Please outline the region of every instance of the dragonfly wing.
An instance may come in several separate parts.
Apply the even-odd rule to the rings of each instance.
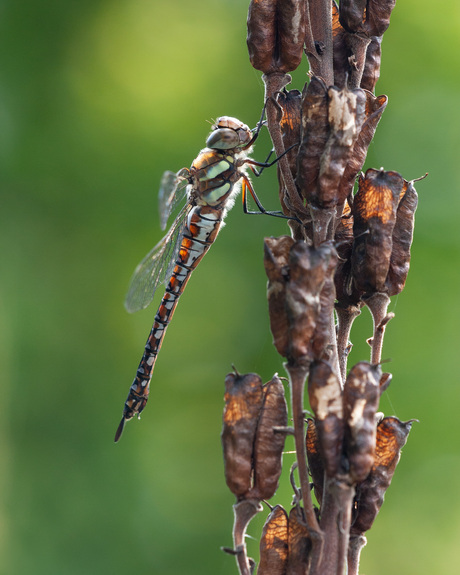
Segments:
[[[125,307],[129,313],[135,312],[147,307],[153,299],[157,287],[169,279],[173,266],[178,254],[188,214],[191,208],[188,203],[182,210],[167,234],[145,257],[137,267],[133,275],[127,295],[125,299]]]
[[[161,228],[164,230],[170,215],[176,206],[185,198],[188,184],[188,179],[185,178],[189,172],[187,169],[184,169],[177,173],[169,171],[164,172],[161,180],[159,194],[159,208]]]

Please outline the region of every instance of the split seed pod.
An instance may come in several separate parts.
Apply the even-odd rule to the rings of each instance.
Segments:
[[[253,467],[252,462],[255,436],[257,424],[263,401],[262,381],[257,374],[239,375],[232,373],[225,378],[225,405],[223,419],[222,442],[224,454],[225,476],[228,487],[238,499],[245,497],[252,487],[253,473]]]
[[[272,510],[267,519],[264,525],[260,542],[260,561],[257,571],[257,575],[285,575],[288,556],[288,517],[286,512],[282,506],[276,505]]]
[[[295,70],[300,64],[303,54],[303,48],[305,35],[306,19],[305,0],[251,0],[249,8],[247,24],[247,44],[251,63],[253,67],[267,74],[278,72],[285,73]]]
[[[360,362],[351,369],[345,382],[343,394],[344,417],[346,425],[345,438],[346,452],[349,464],[349,472],[352,482],[359,483],[364,480],[369,474],[374,463],[374,457],[376,441],[376,417],[380,396],[379,382],[381,376],[380,367],[372,365],[366,362]]]
[[[339,471],[341,466],[345,423],[343,411],[342,390],[339,380],[329,364],[324,361],[313,362],[311,367],[308,382],[308,390],[310,405],[315,415],[315,424],[319,447],[326,472],[329,477],[335,477]]]
[[[275,375],[269,383],[263,386],[260,377],[256,374],[239,375],[230,373],[226,378],[225,406],[223,420],[222,442],[224,454],[225,474],[227,485],[238,499],[268,499],[272,497],[277,488],[282,466],[282,454],[285,438],[284,434],[275,432],[274,427],[287,427],[287,408],[284,396],[284,388],[279,378]]]
[[[402,448],[406,443],[413,421],[402,422],[395,417],[386,417],[379,424],[377,428],[375,459],[370,473],[364,481],[357,486],[356,499],[357,511],[351,529],[352,534],[363,533],[370,529],[383,503],[384,495],[392,480],[395,470],[400,458]]]
[[[388,274],[392,249],[392,239],[393,231],[396,221],[397,209],[404,182],[403,178],[397,172],[387,172],[380,170],[368,169],[364,177],[360,175],[359,182],[359,188],[353,202],[354,234],[354,245],[351,259],[353,279],[357,288],[369,296],[377,292],[385,292],[385,282]]]

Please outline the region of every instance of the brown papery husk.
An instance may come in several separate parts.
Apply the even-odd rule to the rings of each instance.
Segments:
[[[281,505],[276,505],[272,510],[267,519],[264,525],[260,542],[260,560],[257,571],[257,575],[285,575],[288,558],[288,517],[286,512]]]
[[[396,218],[396,213],[400,195],[403,187],[404,179],[396,172],[386,172],[382,170],[368,169],[364,177],[359,177],[359,188],[354,200],[352,209],[354,221],[353,231],[354,235],[353,253],[351,258],[353,279],[357,288],[369,295],[373,293],[385,291],[385,281],[388,273],[392,248],[392,236]]]
[[[352,153],[349,155],[348,162],[343,172],[339,186],[340,189],[339,194],[340,198],[348,198],[352,192],[357,176],[363,166],[367,156],[368,148],[374,136],[378,124],[387,104],[388,99],[385,95],[377,97],[367,91],[363,91],[366,99],[365,106],[365,117],[355,144],[354,144]]]
[[[231,373],[225,378],[225,404],[223,418],[223,427],[221,436],[224,456],[225,476],[228,487],[237,498],[243,498],[251,489],[253,477],[253,451],[257,424],[263,401],[262,379],[256,374],[242,375]]]
[[[300,190],[302,197],[308,201],[311,196],[316,193],[317,188],[321,157],[327,141],[329,133],[327,87],[320,78],[313,77],[303,93],[302,110],[301,144],[298,150],[296,182]]]
[[[329,363],[322,361],[316,361],[311,364],[308,382],[308,390],[310,405],[315,415],[316,433],[324,467],[328,476],[333,478],[339,472],[341,465],[345,424],[343,410],[342,391],[340,382]]]
[[[287,72],[294,71],[300,64],[302,59],[306,30],[306,21],[307,13],[305,0],[278,0],[278,25],[279,67],[280,71]]]
[[[377,426],[375,457],[371,471],[366,479],[356,487],[356,509],[351,532],[357,534],[363,533],[370,529],[384,501],[384,495],[392,480],[397,465],[400,459],[402,448],[406,443],[413,421],[402,422],[395,417],[386,417]]]
[[[263,387],[264,401],[260,415],[255,438],[253,462],[254,470],[254,486],[249,496],[260,499],[269,499],[276,493],[282,469],[282,456],[286,434],[274,431],[276,427],[283,428],[287,427],[287,407],[283,384],[278,376],[274,375],[271,381]]]
[[[272,333],[274,345],[280,355],[287,358],[288,352],[289,337],[288,328],[288,317],[285,304],[286,294],[286,283],[288,279],[288,269],[289,253],[294,241],[290,236],[282,236],[278,238],[265,238],[264,243],[264,263],[265,269],[268,279],[267,294],[269,311],[270,327]]]
[[[366,52],[365,64],[361,81],[361,88],[374,93],[376,84],[380,76],[381,54],[381,47],[382,37],[372,36]]]
[[[410,253],[413,237],[415,214],[418,201],[418,196],[412,182],[405,182],[401,199],[398,206],[395,225],[393,230],[392,241],[392,250],[388,274],[386,281],[386,287],[389,295],[392,296],[400,293],[404,288],[410,265]]]
[[[338,256],[334,246],[332,247],[330,256],[326,270],[324,283],[320,293],[320,310],[316,322],[315,332],[312,343],[312,347],[313,357],[317,360],[327,360],[331,357],[333,349],[331,349],[332,339],[336,337],[335,331],[331,333],[333,326],[331,319],[333,317],[336,294],[334,281],[334,277],[338,262]]]
[[[362,31],[365,12],[366,8],[367,0],[340,0],[339,11],[341,25],[349,32],[354,33]]]
[[[288,359],[295,363],[300,360],[310,360],[312,356],[311,341],[313,336],[320,307],[319,295],[325,280],[326,272],[333,248],[332,244],[324,244],[317,249],[309,246],[306,242],[298,241],[291,247],[289,261],[289,281],[286,286],[286,307],[288,316],[289,332],[289,344]]]
[[[284,73],[295,70],[302,60],[306,21],[305,0],[251,0],[249,8],[247,26],[247,43],[250,60],[253,67],[267,74],[278,73]]]
[[[366,34],[370,37],[375,36],[382,37],[384,33],[388,28],[390,23],[390,18],[392,11],[396,4],[396,0],[367,0],[366,13],[366,19],[364,23],[364,27]]]
[[[274,56],[276,48],[276,20],[277,4],[276,0],[252,0],[249,7],[247,23],[247,45],[251,64],[254,68],[267,74],[274,70],[275,65]]]
[[[345,439],[345,451],[348,459],[350,479],[355,483],[363,481],[368,475],[374,463],[374,458],[376,439],[376,413],[378,408],[380,396],[379,384],[381,373],[380,367],[371,365],[367,362],[360,362],[353,366],[348,375],[344,386],[343,395],[344,419],[346,424]]]
[[[328,112],[329,136],[321,158],[318,185],[308,199],[309,203],[324,209],[329,209],[344,203],[348,195],[349,191],[339,186],[354,147],[360,133],[362,125],[365,119],[366,103],[366,96],[363,90],[359,89],[351,90],[332,87],[328,91]]]

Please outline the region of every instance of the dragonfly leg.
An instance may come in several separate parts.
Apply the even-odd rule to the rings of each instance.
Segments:
[[[289,220],[294,220],[302,223],[298,218],[285,215],[282,211],[272,211],[266,210],[263,206],[254,190],[250,181],[245,174],[242,178],[242,188],[243,210],[245,214],[254,215],[264,214]],[[252,197],[260,211],[252,211],[248,209],[247,198],[247,191],[248,189]]]

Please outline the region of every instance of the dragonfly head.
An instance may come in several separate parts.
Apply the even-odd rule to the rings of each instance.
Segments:
[[[238,148],[242,149],[248,146],[253,138],[253,134],[249,127],[238,120],[238,119],[226,116],[224,116],[217,119],[216,123],[212,127],[212,131],[207,139],[206,144],[208,148],[220,150],[228,150]]]

